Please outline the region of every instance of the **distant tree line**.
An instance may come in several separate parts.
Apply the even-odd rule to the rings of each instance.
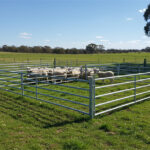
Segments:
[[[22,46],[16,47],[17,46],[12,46],[2,45],[4,46],[0,47],[0,51],[3,52],[11,52],[28,53],[45,53],[62,54],[86,54],[103,53],[121,53],[138,52],[150,52],[150,47],[145,47],[147,48],[139,50],[137,49],[124,49],[126,50],[118,49],[109,49],[105,50],[103,45],[98,45],[91,43],[92,44],[88,44],[85,49],[70,48],[70,49],[68,48],[64,49],[66,48],[58,47],[52,48],[48,46],[35,46],[31,47],[27,46]]]

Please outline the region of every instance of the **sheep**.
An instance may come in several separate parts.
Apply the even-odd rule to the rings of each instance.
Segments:
[[[36,68],[27,67],[27,77],[34,77],[45,76],[44,78],[42,77],[39,78],[41,79],[45,79],[46,76],[46,78],[47,82],[48,80],[48,76],[51,69],[52,68],[48,68],[44,67],[46,68],[34,67]]]
[[[94,70],[91,68],[87,68],[87,70],[83,69],[81,69],[80,78],[86,79],[85,78],[87,77],[95,75],[94,74]]]
[[[99,71],[97,74],[99,78],[113,77],[114,77],[114,72],[110,71],[104,71],[106,72]],[[110,78],[110,82],[113,82],[114,80],[114,78]],[[104,80],[103,81],[104,83]]]
[[[75,77],[79,78],[80,74],[80,68],[68,68],[67,73],[67,77]]]
[[[60,68],[55,68],[54,67],[53,72],[50,73],[52,73],[52,77],[60,77],[67,78],[67,69],[63,68],[62,69]],[[62,80],[61,79],[61,81],[62,81]]]

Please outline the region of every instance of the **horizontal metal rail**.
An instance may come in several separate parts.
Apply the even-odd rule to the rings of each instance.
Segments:
[[[36,94],[41,95],[54,98],[57,99],[70,102],[76,104],[82,105],[85,106],[90,106],[86,104],[84,104],[79,102],[66,99],[58,97],[57,97],[47,94],[39,93],[39,92]]]
[[[20,90],[21,90],[21,88],[13,86],[2,84],[0,84],[1,85],[4,87],[9,87],[14,88]]]
[[[8,80],[0,79],[0,83],[2,81],[10,82],[8,83],[20,84],[20,82],[14,82],[17,80],[13,81],[15,80],[10,81],[12,80]],[[19,81],[18,79],[17,81]]]
[[[95,98],[103,97],[104,96],[111,95],[119,93],[128,91],[136,89],[134,88],[129,88],[131,89],[126,89],[118,91],[113,92],[100,95],[95,96]]]
[[[95,98],[97,98],[105,96],[119,93],[128,91],[136,89],[140,89],[141,88],[150,86],[150,84],[142,86],[140,86],[135,88],[131,88],[118,91],[113,92],[100,95],[95,96]]]
[[[113,100],[102,103],[95,105],[95,107],[101,106],[107,104],[111,103],[122,100],[129,98],[134,97],[135,95],[131,95],[129,96],[124,97],[117,99]],[[150,93],[150,90],[143,92],[136,94],[136,95],[137,96],[145,94]]]
[[[75,94],[71,93],[58,90],[55,90],[41,87],[37,86],[38,89],[49,90],[47,91],[52,91],[60,93],[62,93],[75,96],[83,98],[89,99],[89,97]]]
[[[15,92],[11,90],[2,88],[0,86],[0,90],[1,89],[5,91],[8,91],[15,94],[21,95],[21,93]]]
[[[147,84],[147,85],[136,87],[136,89],[144,88],[145,87],[149,87],[150,85],[150,84]]]
[[[127,81],[129,82],[125,82],[113,84],[103,86],[95,87],[95,89],[99,89],[102,88],[115,86],[127,84],[134,83],[135,81]],[[150,80],[150,78],[148,78],[144,79],[136,80],[137,83],[138,82],[145,81],[146,80]]]
[[[38,98],[33,97],[28,95],[24,95],[24,96],[35,99],[41,101],[52,104],[62,107],[72,110],[79,112],[84,114],[89,115],[89,113],[83,111],[70,107],[63,105],[59,104],[49,101],[48,101]]]
[[[98,113],[95,113],[95,116],[99,116],[98,115],[106,113],[120,108],[134,104],[145,100],[148,99],[150,99],[150,96],[139,100],[135,100],[135,101],[128,103],[115,107],[114,107],[110,109],[105,110]]]
[[[35,94],[36,94],[36,91],[32,91],[25,89],[24,90],[24,91],[29,92]]]
[[[15,74],[21,74],[22,72],[13,71],[7,70],[0,70],[0,72],[4,72],[15,73],[13,74],[17,73]]]
[[[145,75],[150,74],[150,72],[145,72],[147,73],[141,73],[135,74],[131,74],[119,76],[120,75],[116,76],[109,77],[101,78],[96,78],[95,81],[107,79],[117,78],[128,77],[134,76],[137,75],[135,76],[141,75]]]
[[[20,79],[20,76],[12,76],[4,75],[0,74],[0,76],[3,76],[5,78],[15,78]]]
[[[124,97],[117,99],[113,100],[102,103],[95,105],[95,107],[101,106],[107,104],[111,103],[122,100],[133,97],[134,96],[136,95],[131,95],[129,96]]]
[[[48,83],[51,85],[56,85],[65,87],[70,88],[81,90],[88,91],[90,90],[87,88],[83,88],[72,86],[68,85],[70,86],[61,84],[53,83]]]

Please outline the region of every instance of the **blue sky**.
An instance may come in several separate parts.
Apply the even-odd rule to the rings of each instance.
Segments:
[[[146,22],[144,21],[143,14],[145,9],[150,2],[147,0],[0,0],[0,46],[5,45],[13,45],[18,46],[22,45],[33,46],[38,45],[42,46],[47,45],[52,47],[77,48],[84,48],[88,43],[103,44],[107,48],[119,48],[123,49],[138,48],[140,49],[145,47],[150,46],[150,38],[146,37],[143,29]]]

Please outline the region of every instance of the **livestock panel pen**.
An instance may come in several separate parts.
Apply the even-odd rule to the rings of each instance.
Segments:
[[[92,118],[101,114],[118,109],[150,98],[149,94],[150,90],[150,77],[149,79],[150,72],[134,74],[124,75],[117,75],[113,77],[97,78],[93,76],[86,79],[88,80],[76,78],[69,78],[55,77],[55,79],[64,81],[60,83],[52,82],[43,78],[47,77],[42,75],[40,76],[36,76],[33,78],[29,78],[25,68],[29,66],[32,67],[37,67],[38,65],[19,64],[19,65],[15,64],[8,66],[7,68],[6,65],[1,65],[0,74],[0,89],[9,92],[40,101],[54,105],[56,105],[64,108],[73,110],[83,114],[88,115]],[[114,82],[110,83],[108,79],[114,78]],[[103,78],[106,82],[102,82]],[[45,64],[46,68],[49,65]],[[40,64],[42,66],[42,67],[45,65]]]

